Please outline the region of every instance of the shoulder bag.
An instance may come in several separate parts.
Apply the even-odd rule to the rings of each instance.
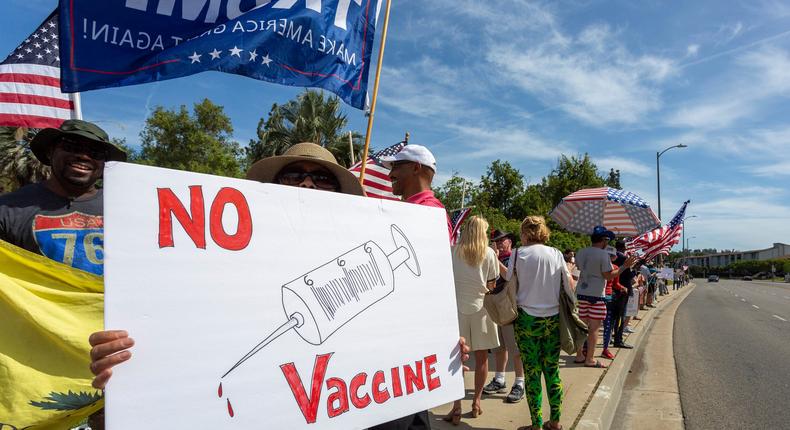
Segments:
[[[484,306],[490,318],[497,324],[501,326],[512,323],[518,316],[517,296],[518,280],[516,268],[517,258],[513,261],[513,272],[502,290],[496,293],[489,293],[484,296]]]

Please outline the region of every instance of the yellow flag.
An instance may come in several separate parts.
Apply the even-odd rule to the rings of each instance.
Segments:
[[[103,280],[99,276],[70,267],[4,242],[0,240],[0,429],[69,429],[103,406],[102,392],[91,387],[92,374],[89,369],[89,334],[103,328]]]

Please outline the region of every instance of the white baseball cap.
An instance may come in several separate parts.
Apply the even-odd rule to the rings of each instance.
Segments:
[[[401,161],[408,161],[417,163],[429,167],[436,173],[436,161],[434,156],[425,146],[409,144],[403,147],[398,153],[393,156],[387,156],[381,157],[381,163],[387,168],[392,169],[394,162]]]
[[[616,256],[617,254],[617,252],[615,248],[611,246],[607,246],[605,249],[606,252],[611,256]]]

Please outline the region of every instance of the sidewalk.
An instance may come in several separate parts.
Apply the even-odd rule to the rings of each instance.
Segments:
[[[678,297],[685,296],[686,287],[659,298],[660,301],[655,309],[640,311],[638,317],[643,319],[631,322],[630,327],[635,329],[636,333],[626,335],[627,342],[635,345],[635,350],[621,350],[612,347],[610,351],[617,355],[614,360],[598,359],[603,363],[610,365],[608,369],[587,368],[573,362],[574,357],[561,352],[560,363],[560,371],[564,393],[564,399],[561,423],[565,429],[604,429],[611,421],[611,417],[606,418],[607,414],[613,414],[617,406],[622,388],[634,357],[644,337],[643,331],[648,331],[655,315]],[[432,428],[440,430],[458,429],[503,430],[514,430],[530,424],[529,412],[526,400],[513,404],[504,403],[507,393],[490,395],[484,394],[481,406],[484,413],[476,418],[470,418],[474,381],[474,371],[465,372],[466,397],[462,401],[463,414],[460,426],[455,426],[440,419],[450,411],[452,404],[448,404],[432,409]],[[489,374],[486,384],[492,379],[494,370],[493,354],[489,354]],[[514,373],[510,366],[505,376],[509,388],[514,380]],[[544,421],[548,421],[549,408],[544,386]],[[595,351],[600,354],[601,349],[600,344]],[[473,368],[473,357],[468,365]],[[608,384],[601,384],[605,377]]]

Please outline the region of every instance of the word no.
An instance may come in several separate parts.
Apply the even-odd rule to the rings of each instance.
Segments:
[[[223,0],[181,0],[181,19],[195,21],[206,8],[208,2],[208,8],[206,12],[204,22],[209,23],[217,22]],[[273,0],[257,0],[252,8],[245,10],[241,10],[241,0],[227,0],[226,9],[226,16],[228,20],[232,20],[247,12],[270,4]],[[347,17],[352,0],[338,0],[334,21],[334,25],[347,31]],[[156,14],[172,17],[176,0],[153,0],[157,1]],[[148,10],[149,0],[126,0],[125,5],[128,8],[144,11]],[[296,4],[298,0],[277,0],[271,7],[275,9],[292,9]],[[305,0],[306,8],[320,14],[322,10],[322,0]],[[363,0],[353,0],[359,7]]]
[[[209,212],[209,229],[211,237],[215,244],[227,250],[236,251],[243,249],[249,244],[252,234],[252,219],[248,203],[241,192],[233,188],[224,187],[220,189],[211,204]],[[196,246],[202,249],[206,249],[205,226],[206,222],[204,200],[201,186],[190,186],[190,208],[189,212],[170,188],[157,188],[159,207],[159,248],[174,247],[173,228],[173,217],[178,222]],[[222,222],[223,215],[227,205],[234,206],[238,216],[238,220],[236,232],[232,234],[226,232]]]
[[[381,405],[392,398],[400,397],[404,395],[410,395],[427,387],[430,392],[442,386],[439,376],[434,376],[437,359],[435,354],[415,362],[415,367],[407,364],[389,369],[389,381],[386,372],[380,369],[374,373],[367,387],[369,374],[363,371],[354,376],[349,382],[337,377],[325,378],[332,353],[321,355],[317,354],[313,370],[309,396],[294,363],[287,363],[280,366],[298,405],[307,423],[312,424],[316,422],[323,387],[325,381],[327,390],[331,390],[326,401],[326,410],[328,418],[333,418],[349,411],[351,405],[358,409],[364,409],[374,402]],[[363,389],[365,394],[359,394]]]

